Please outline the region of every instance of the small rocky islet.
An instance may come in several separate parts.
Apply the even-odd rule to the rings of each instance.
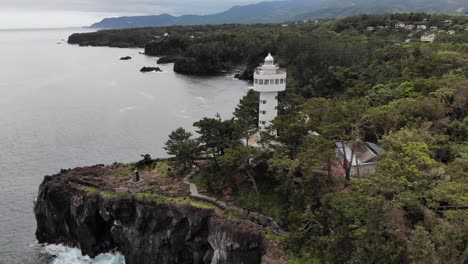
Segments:
[[[146,67],[146,66],[142,68],[141,67],[140,72],[146,73],[149,72],[162,72],[162,70],[158,67]]]
[[[157,60],[157,64],[163,64],[176,63],[184,59],[184,57],[182,56],[165,56],[163,57],[162,57]]]

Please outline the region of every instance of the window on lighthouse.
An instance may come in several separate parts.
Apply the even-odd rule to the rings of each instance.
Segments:
[[[266,85],[269,85],[269,80],[264,80],[264,84]]]
[[[263,85],[263,80],[261,79],[259,79],[259,85]]]
[[[280,79],[280,84],[283,84],[284,83],[284,79]]]
[[[275,82],[275,84],[279,84],[279,79],[276,79]]]

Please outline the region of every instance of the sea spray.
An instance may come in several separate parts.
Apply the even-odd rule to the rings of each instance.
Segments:
[[[125,259],[123,255],[117,252],[111,253],[100,254],[94,259],[87,256],[83,256],[80,250],[76,248],[72,248],[61,245],[46,245],[44,248],[44,253],[51,255],[55,257],[51,264],[125,264]]]

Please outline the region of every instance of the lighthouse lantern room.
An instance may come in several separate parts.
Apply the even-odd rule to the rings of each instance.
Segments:
[[[277,109],[278,105],[278,93],[286,90],[286,76],[287,78],[286,70],[279,68],[279,66],[274,64],[274,59],[270,53],[265,59],[264,64],[255,69],[254,76],[254,91],[258,92],[260,93],[259,110],[259,127],[261,131],[265,131],[267,127],[271,125],[272,121],[276,118],[278,111]]]

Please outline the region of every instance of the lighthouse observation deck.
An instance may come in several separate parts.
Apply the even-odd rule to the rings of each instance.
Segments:
[[[254,74],[260,75],[269,74],[286,74],[286,69],[281,68],[280,69],[278,65],[273,65],[276,67],[273,69],[270,69],[266,70],[262,67],[264,66],[263,64],[256,68]],[[273,72],[271,71],[273,70]]]
[[[254,74],[254,90],[258,92],[280,92],[286,90],[286,79],[287,77],[286,70],[280,68],[276,65],[265,65],[265,64],[255,69]]]

